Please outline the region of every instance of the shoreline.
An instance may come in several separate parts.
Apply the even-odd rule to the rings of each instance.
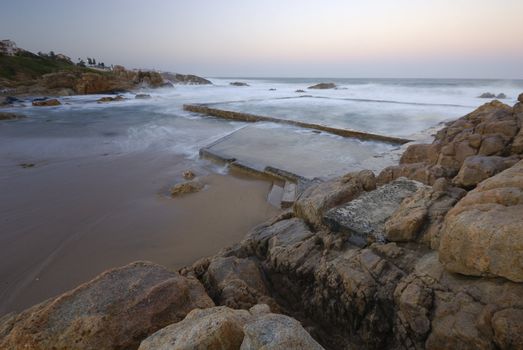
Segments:
[[[76,332],[54,315],[54,305],[69,318],[82,318],[76,313],[78,306],[88,315],[101,308],[89,295],[98,295],[100,282],[109,288],[102,294],[106,304],[120,306],[101,309],[104,316],[97,324],[122,325],[127,314],[120,311],[121,303],[134,303],[135,298],[147,298],[143,316],[133,315],[132,330],[146,335],[137,341],[116,330],[80,339],[82,344],[114,344],[115,339],[132,348],[148,349],[149,344],[169,344],[171,337],[186,334],[185,323],[205,324],[209,317],[224,317],[241,329],[241,339],[259,335],[263,328],[247,336],[247,326],[268,318],[284,317],[287,326],[280,326],[273,332],[284,332],[293,318],[299,320],[293,341],[306,341],[310,349],[364,346],[373,349],[405,346],[434,349],[444,344],[459,347],[475,344],[480,348],[498,347],[503,349],[523,342],[518,330],[507,327],[522,316],[523,276],[514,266],[519,258],[517,247],[523,206],[506,193],[523,193],[523,94],[513,108],[497,101],[487,103],[465,116],[428,129],[437,134],[431,144],[410,143],[399,149],[403,151],[398,164],[386,168],[378,174],[365,170],[308,184],[292,207],[253,229],[245,229],[243,239],[174,272],[158,265],[141,262],[110,270],[67,294],[67,298],[52,299],[17,315],[9,314],[0,319],[0,329],[7,329],[0,336],[0,345],[25,344],[26,339],[39,345],[42,340],[32,340],[35,333],[50,344],[68,345]],[[180,311],[179,289],[181,285],[199,300],[187,310]],[[476,265],[478,254],[482,257],[497,253],[495,263]],[[129,283],[140,287],[122,295],[114,292]],[[28,324],[28,319],[50,319],[52,324]],[[150,321],[160,314],[167,318],[149,329]],[[241,312],[245,310],[243,322],[231,316]],[[172,306],[182,313],[165,314]],[[228,334],[217,331],[217,336],[227,340]],[[476,320],[484,317],[487,323],[478,325]],[[480,217],[474,214],[479,208],[484,212]],[[215,222],[224,220],[219,212]],[[505,206],[499,211],[500,200]],[[177,287],[170,286],[174,279]]]

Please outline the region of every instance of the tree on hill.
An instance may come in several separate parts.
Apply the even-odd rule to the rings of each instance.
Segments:
[[[83,59],[79,58],[78,57],[78,61],[77,66],[84,67],[86,67],[85,61]]]

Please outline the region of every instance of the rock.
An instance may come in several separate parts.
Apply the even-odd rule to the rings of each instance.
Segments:
[[[299,322],[287,316],[274,314],[265,314],[248,323],[244,328],[245,337],[241,345],[241,350],[255,350],[262,349],[266,350],[289,349],[301,350],[312,349],[318,350],[323,349],[303,328]]]
[[[518,97],[518,101],[521,103],[523,103],[523,93],[521,93]]]
[[[453,183],[458,186],[465,188],[472,188],[482,181],[514,165],[519,160],[516,158],[507,158],[496,156],[474,156],[472,157],[468,157],[464,162],[457,176],[453,179]]]
[[[38,101],[33,101],[32,104],[34,106],[56,106],[61,105],[60,101],[57,99],[48,99],[50,100]]]
[[[3,121],[8,120],[6,121],[18,120],[26,118],[24,115],[16,113],[14,113],[0,112],[0,121]]]
[[[299,93],[304,93],[307,91],[301,90],[303,89],[299,89],[294,92]]]
[[[308,87],[308,89],[333,89],[337,87],[336,84],[332,83],[318,83],[318,84]]]
[[[505,148],[506,144],[505,140],[502,136],[498,134],[489,135],[483,139],[478,154],[487,156],[492,155],[498,155],[502,153]]]
[[[204,184],[198,181],[192,180],[194,181],[189,181],[181,183],[178,184],[172,187],[171,186],[170,192],[172,197],[176,197],[185,194],[191,193],[198,192],[204,188]]]
[[[269,91],[275,91],[278,89],[272,88],[270,88]]]
[[[484,92],[486,93],[482,93],[479,97],[478,95],[478,98],[496,98],[496,95],[492,93],[488,92]]]
[[[197,280],[181,276],[158,265],[146,262],[136,262],[123,267],[106,271],[94,279],[56,298],[48,300],[21,313],[9,321],[11,325],[0,340],[0,349],[133,349],[137,348],[141,340],[156,331],[172,323],[182,320],[192,309],[212,307],[213,303]]]
[[[499,101],[495,100],[483,105],[467,115],[453,122],[449,123],[437,133],[434,142],[430,145],[410,145],[402,156],[399,165],[387,167],[378,175],[378,184],[383,184],[391,181],[399,177],[405,177],[431,185],[439,178],[451,179],[456,176],[467,158],[477,155],[491,156],[489,155],[509,156],[523,151],[523,132],[520,139],[517,132],[521,129],[521,120],[523,120],[523,107],[519,118],[519,105],[517,104],[512,108]]]
[[[211,297],[220,305],[225,305],[234,308],[248,309],[254,305],[261,303],[267,302],[268,291],[260,268],[254,260],[248,259],[243,259],[232,256],[228,257],[219,257],[211,261],[203,278],[205,285],[210,292]]]
[[[423,185],[414,181],[400,178],[388,184],[382,186],[370,192],[365,193],[344,205],[339,206],[326,212],[324,219],[326,223],[332,231],[345,233],[349,235],[349,241],[354,244],[361,246],[373,241],[382,241],[384,238],[384,226],[386,221],[400,206],[403,199],[413,194]],[[388,228],[392,230],[391,237],[394,237],[394,229]],[[413,215],[417,218],[420,213]]]
[[[182,174],[183,178],[187,180],[191,180],[195,178],[196,176],[194,172],[190,170],[185,170]]]
[[[374,175],[370,176],[369,172],[365,171],[360,173],[350,173],[342,177],[321,183],[312,185],[305,190],[298,198],[295,203],[293,208],[296,216],[300,217],[313,226],[318,227],[322,225],[323,221],[323,213],[332,208],[358,197],[364,190],[364,183],[367,188],[372,188],[372,183],[376,181]]]
[[[210,85],[213,83],[212,82],[204,78],[194,75],[189,74],[189,75],[180,74],[176,73],[171,73],[165,72],[160,75],[166,80],[174,84],[195,85]]]
[[[147,94],[136,94],[135,97],[135,99],[151,99],[151,95]]]
[[[114,97],[103,97],[97,100],[98,103],[102,103],[113,102],[121,101],[125,99],[122,95],[118,95]]]
[[[244,82],[240,82],[236,81],[237,82],[230,82],[230,85],[233,86],[249,86],[248,84]]]
[[[259,304],[252,308],[250,312],[246,310],[236,310],[225,307],[215,307],[202,310],[196,309],[189,313],[183,321],[173,324],[158,331],[143,341],[138,350],[202,349],[228,349],[232,350],[245,349],[288,349],[292,350],[311,349],[323,349],[303,328],[299,322],[287,316],[271,314],[266,305]]]
[[[517,282],[523,282],[523,269],[519,268],[523,259],[523,236],[520,231],[523,226],[523,160],[510,168],[482,182],[472,191],[467,194],[446,216],[443,230],[439,247],[439,258],[447,270],[467,275],[492,277],[499,276]]]
[[[507,97],[504,93],[500,93],[495,97],[498,99],[506,99]]]
[[[0,96],[0,106],[10,106],[17,102],[22,102],[18,98],[10,96]]]
[[[494,339],[497,346],[501,349],[523,349],[523,309],[508,308],[497,312],[492,317],[492,326],[494,333]]]
[[[158,331],[143,341],[140,345],[139,350],[157,350],[188,349],[201,350],[212,349],[235,350],[239,349],[244,339],[244,334],[243,327],[251,319],[251,314],[245,310],[234,310],[227,307],[220,306],[206,309],[195,309],[188,314],[185,319],[180,322],[170,325]]]
[[[428,213],[428,199],[424,192],[427,190],[423,188],[417,191],[413,196],[405,198],[398,209],[391,215],[385,223],[384,230],[384,237],[389,241],[413,241],[426,220]]]

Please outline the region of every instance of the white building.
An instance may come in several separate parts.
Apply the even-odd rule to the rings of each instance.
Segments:
[[[15,42],[11,40],[1,40],[0,43],[0,54],[9,55],[7,56],[12,56],[20,50],[17,47]]]

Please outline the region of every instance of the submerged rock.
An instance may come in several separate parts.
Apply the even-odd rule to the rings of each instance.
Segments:
[[[304,93],[307,91],[301,90],[303,89],[299,89],[294,92],[299,93]]]
[[[236,81],[237,82],[230,82],[230,85],[233,86],[249,86],[248,84],[244,82],[240,82]]]
[[[336,84],[332,83],[321,83],[308,87],[308,89],[333,89],[337,87]]]
[[[149,335],[170,324],[182,320],[193,308],[205,308],[214,306],[201,284],[195,279],[184,277],[152,263],[144,262],[136,262],[123,267],[106,271],[92,280],[56,298],[48,300],[6,320],[2,319],[0,326],[0,348],[5,349],[136,349],[141,341]]]
[[[113,102],[121,101],[125,99],[124,96],[120,95],[118,95],[114,97],[109,96],[107,97],[103,97],[97,100],[98,103],[102,103]]]
[[[496,95],[492,93],[488,92],[484,92],[486,93],[482,93],[479,97],[478,95],[478,98],[496,98]]]
[[[189,181],[181,183],[178,184],[172,187],[171,186],[170,192],[172,197],[176,197],[185,194],[197,192],[203,189],[204,188],[204,184],[198,181],[192,180],[194,181]]]
[[[61,102],[57,99],[50,99],[41,101],[36,100],[32,101],[32,105],[35,106],[56,106],[61,105]]]
[[[135,97],[135,99],[150,99],[151,97],[151,95],[147,94],[136,94]]]
[[[16,113],[14,113],[0,112],[0,121],[7,121],[18,120],[26,118],[24,115]]]

